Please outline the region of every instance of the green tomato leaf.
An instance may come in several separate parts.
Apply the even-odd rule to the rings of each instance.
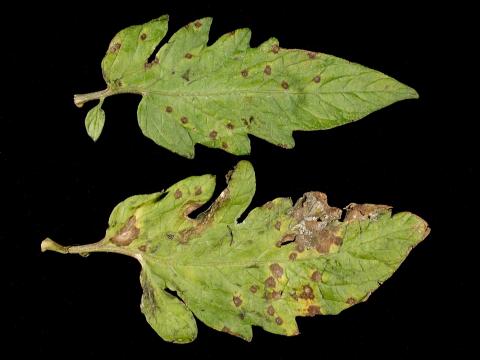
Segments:
[[[147,269],[143,269],[140,278],[143,291],[141,302],[141,310],[150,325],[164,340],[179,343],[186,343],[190,342],[196,338],[197,332],[196,322],[192,313],[185,305],[184,303],[174,296],[164,291],[166,286],[163,280]]]
[[[355,304],[366,300],[375,289],[393,274],[414,246],[423,240],[430,232],[427,223],[414,214],[403,212],[392,215],[390,207],[382,205],[362,204],[351,204],[344,211],[328,205],[326,195],[319,192],[308,192],[294,204],[287,198],[278,198],[252,210],[241,224],[236,221],[251,202],[255,189],[255,177],[250,162],[241,161],[230,175],[228,186],[208,209],[193,219],[188,215],[211,198],[216,180],[210,175],[190,177],[173,185],[166,192],[131,197],[118,205],[111,214],[105,239],[90,245],[63,247],[49,239],[42,241],[42,251],[51,250],[63,253],[115,252],[135,257],[142,265],[141,281],[143,289],[141,309],[152,328],[165,340],[181,343],[193,341],[198,333],[193,315],[210,327],[248,340],[252,339],[252,326],[259,326],[274,334],[293,335],[299,334],[295,317],[336,314]]]
[[[97,105],[88,112],[85,121],[85,126],[88,134],[94,142],[98,139],[103,129],[105,121],[105,113],[101,107],[103,103],[103,98]]]
[[[286,149],[294,146],[292,131],[329,129],[361,118],[374,111],[400,100],[419,97],[415,90],[381,73],[330,55],[302,50],[280,48],[278,40],[271,38],[256,48],[249,47],[251,33],[249,29],[240,29],[224,35],[207,47],[211,18],[197,20],[180,29],[154,55],[155,47],[167,33],[168,17],[163,16],[146,24],[128,27],[114,37],[102,62],[102,72],[108,88],[99,92],[74,96],[78,107],[90,100],[120,93],[134,93],[143,95],[138,110],[138,122],[144,134],[161,146],[188,158],[194,158],[194,145],[198,143],[210,147],[219,148],[236,155],[250,154],[249,133]]]

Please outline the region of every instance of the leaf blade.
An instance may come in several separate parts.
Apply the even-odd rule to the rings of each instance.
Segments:
[[[411,250],[429,234],[428,224],[416,215],[406,212],[393,214],[389,206],[366,204],[351,204],[343,211],[328,204],[326,195],[319,192],[308,192],[294,204],[288,198],[278,198],[252,210],[242,222],[237,222],[238,217],[248,206],[255,190],[255,178],[252,164],[242,160],[229,177],[228,186],[211,206],[195,218],[188,217],[191,211],[206,203],[213,194],[216,179],[209,175],[189,177],[169,187],[165,192],[131,197],[118,205],[112,213],[105,239],[98,244],[65,248],[47,241],[42,248],[65,253],[84,253],[88,251],[116,252],[132,256],[140,261],[143,270],[141,279],[144,290],[142,310],[157,333],[168,341],[185,342],[193,340],[196,330],[191,320],[193,315],[210,327],[242,338],[248,341],[252,339],[252,326],[259,326],[269,332],[291,336],[299,333],[295,317],[336,314],[364,300],[396,271]],[[180,301],[165,294],[166,289],[176,292]],[[173,309],[168,313],[162,311],[161,306]]]
[[[153,42],[157,43],[165,36],[168,18],[163,17],[143,25],[137,25],[121,31],[112,41],[102,64],[105,80],[109,88],[109,94],[128,92],[141,94],[144,98],[139,106],[138,117],[143,133],[158,144],[185,157],[194,157],[193,146],[198,143],[208,147],[218,148],[236,155],[250,154],[249,134],[288,149],[295,147],[292,131],[309,131],[329,129],[360,119],[375,111],[398,101],[419,97],[415,90],[380,72],[330,55],[302,50],[281,48],[276,38],[271,38],[256,48],[250,48],[250,29],[240,29],[224,35],[211,45],[207,46],[212,18],[204,18],[186,25],[172,35],[168,42],[159,49],[151,63],[147,61],[154,49]],[[148,46],[144,46],[141,34],[145,33],[144,27],[155,34]],[[155,109],[150,112],[144,111],[145,99]],[[170,128],[162,137],[154,128]],[[181,140],[177,144],[174,139],[176,134]],[[171,109],[167,114],[163,109]]]
[[[105,123],[105,113],[101,107],[103,102],[104,101],[100,101],[97,105],[88,112],[85,121],[85,125],[87,133],[94,142],[96,142],[101,134]]]
[[[160,279],[154,279],[155,275],[149,273],[144,269],[141,273],[141,281],[143,292],[141,302],[141,311],[145,316],[147,321],[163,340],[182,344],[192,342],[197,337],[197,328],[195,320],[192,314],[181,301],[166,292],[158,285],[164,282]]]

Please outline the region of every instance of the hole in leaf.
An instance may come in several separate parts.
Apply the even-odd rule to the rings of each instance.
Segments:
[[[293,236],[289,237],[285,237],[283,241],[280,242],[280,247],[286,246],[287,245],[295,241],[295,237]]]
[[[169,289],[170,288],[164,288],[163,290],[167,293],[176,298],[181,302],[184,303],[184,302],[179,296],[177,292],[177,291]]]

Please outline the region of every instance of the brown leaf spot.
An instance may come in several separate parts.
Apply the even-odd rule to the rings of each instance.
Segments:
[[[147,38],[147,34],[146,33],[142,33],[140,36],[140,38],[142,41],[146,39]]]
[[[299,243],[297,243],[295,247],[295,249],[296,251],[301,253],[302,252],[306,249],[305,248],[303,244]]]
[[[314,77],[313,80],[315,83],[319,83],[321,79],[322,78],[318,75]]]
[[[318,218],[322,220],[329,220],[334,221],[340,219],[342,212],[340,209],[334,207],[330,207],[327,201],[327,197],[324,193],[318,192],[307,192],[298,200],[294,206],[292,213],[292,216],[299,221],[300,221],[307,217],[314,217]]]
[[[344,221],[349,222],[355,220],[377,220],[378,216],[387,212],[392,208],[385,205],[363,204],[354,204],[354,203],[347,206],[347,210]]]
[[[336,222],[340,219],[342,212],[340,209],[328,206],[326,194],[318,192],[309,192],[299,199],[292,210],[291,209],[290,214],[297,222],[295,229],[296,235],[295,239],[297,251],[314,248],[321,253],[329,253],[332,245],[341,245],[342,239],[336,235],[337,227]]]
[[[243,69],[241,72],[241,75],[246,78],[248,75],[248,71],[247,69]]]
[[[280,48],[278,44],[276,44],[272,46],[271,51],[275,54],[277,54],[279,52]]]
[[[126,246],[130,244],[134,240],[138,237],[140,230],[135,226],[136,220],[135,216],[131,216],[127,222],[120,230],[117,234],[110,239],[111,242],[118,246]]]
[[[318,252],[322,254],[329,253],[331,245],[335,245],[340,246],[342,243],[342,238],[339,237],[335,235],[330,231],[326,229],[322,229],[324,230],[319,231],[316,238],[317,243],[315,247],[315,248]]]
[[[233,130],[234,128],[234,124],[230,122],[225,126],[230,130]]]
[[[276,300],[281,298],[282,292],[278,291],[275,291],[275,290],[271,292],[270,297],[272,299]]]
[[[352,297],[349,297],[346,302],[347,304],[352,305],[356,304],[356,300]]]
[[[281,222],[280,221],[276,221],[276,222],[274,226],[276,230],[280,230],[281,226]]]
[[[271,304],[267,309],[267,311],[268,315],[273,316],[275,314],[275,310],[273,306]]]
[[[197,28],[199,28],[203,25],[202,24],[201,22],[197,20],[197,21],[194,22],[194,26]]]
[[[287,89],[289,88],[289,86],[288,82],[284,80],[281,84],[282,88]]]
[[[217,131],[213,130],[209,133],[209,137],[213,140],[216,140],[218,134]]]
[[[265,281],[265,287],[270,288],[272,288],[276,286],[276,283],[275,279],[272,276],[268,277]]]
[[[167,106],[165,109],[166,112],[168,113],[172,113],[173,112],[173,108],[171,106]]]
[[[245,313],[240,313],[239,316],[240,319],[243,320],[245,319]]]
[[[183,245],[188,244],[189,239],[188,235],[187,237],[184,232],[180,232],[180,235],[177,240],[178,242],[179,243]]]
[[[175,234],[171,232],[168,232],[166,235],[169,240],[173,240],[175,238]]]
[[[230,182],[232,176],[234,172],[234,170],[230,170],[230,172],[229,170],[225,176],[225,179],[227,183]]]
[[[229,327],[225,326],[222,328],[222,332],[224,332],[234,336],[241,337],[242,337],[241,335],[237,333],[232,331]]]
[[[295,252],[291,252],[289,255],[289,260],[294,261],[295,261],[297,257],[297,253]]]
[[[177,189],[174,194],[175,199],[178,199],[182,197],[182,191],[179,189]]]
[[[182,116],[180,120],[182,124],[187,124],[188,122],[188,118],[186,116]]]
[[[282,325],[283,323],[283,319],[281,317],[277,317],[276,316],[275,321],[277,325]]]
[[[321,281],[322,277],[322,274],[318,271],[314,271],[310,277],[312,280],[317,282]]]
[[[202,204],[198,203],[191,203],[185,208],[184,215],[187,216],[192,212],[199,208]]]
[[[303,289],[302,293],[298,296],[302,299],[314,299],[315,296],[314,295],[313,289],[308,285],[304,285],[303,288]]]
[[[253,286],[250,286],[249,290],[251,291],[249,292],[256,293],[258,290],[258,286],[254,285],[252,285]]]
[[[243,302],[241,298],[238,296],[234,296],[233,298],[233,302],[237,308],[238,307],[243,303],[241,302]]]
[[[295,235],[293,234],[286,234],[282,239],[276,242],[276,246],[279,247],[283,246],[282,245],[290,243],[294,241],[295,239]]]
[[[321,314],[321,311],[319,306],[315,305],[310,305],[307,310],[308,314],[308,316],[313,316]]]
[[[283,273],[284,272],[282,267],[277,263],[274,263],[269,266],[271,272],[275,278],[279,278],[282,277]]]
[[[195,195],[199,196],[198,195],[202,194],[202,188],[200,186],[196,186],[198,187],[195,187]]]
[[[145,252],[146,250],[146,245],[142,245],[138,247],[138,250],[142,251],[140,252]]]
[[[310,59],[314,59],[316,57],[316,53],[314,52],[308,52],[307,54]]]
[[[264,69],[264,74],[269,75],[271,75],[272,70],[270,66],[271,65],[266,65]]]
[[[194,56],[190,53],[186,53],[184,57],[188,59],[190,59]]]
[[[290,295],[295,301],[298,301],[298,294],[297,296],[296,292],[291,292]]]
[[[110,52],[113,53],[117,52],[121,47],[121,43],[119,42],[117,42],[113,44],[110,48]]]
[[[228,149],[228,144],[226,142],[222,142],[221,146],[222,146],[223,149]]]

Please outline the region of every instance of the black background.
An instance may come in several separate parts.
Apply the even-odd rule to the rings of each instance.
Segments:
[[[462,334],[463,309],[473,298],[460,304],[467,281],[456,273],[468,271],[453,254],[463,251],[468,237],[466,227],[473,192],[473,133],[459,111],[449,111],[453,87],[445,85],[452,76],[451,21],[458,20],[450,9],[421,9],[412,2],[355,5],[293,2],[286,5],[261,3],[225,2],[219,6],[211,3],[153,2],[132,1],[128,6],[107,7],[83,2],[60,5],[16,5],[17,10],[2,11],[3,48],[0,153],[2,204],[1,236],[3,275],[2,296],[7,303],[2,323],[8,334],[6,344],[18,353],[89,356],[133,356],[221,358],[268,355],[278,359],[306,356],[407,357],[423,352],[462,351],[466,342]],[[329,53],[377,69],[417,89],[421,99],[399,102],[360,121],[328,131],[295,133],[296,149],[287,151],[252,137],[252,154],[246,158],[254,164],[257,176],[257,192],[250,209],[278,196],[297,198],[310,189],[328,193],[330,204],[341,208],[351,202],[392,204],[396,211],[410,210],[424,218],[431,226],[432,234],[412,252],[400,269],[368,301],[333,317],[298,318],[301,335],[291,338],[272,335],[256,327],[251,344],[199,324],[198,340],[188,346],[164,343],[147,324],[139,309],[141,290],[138,279],[140,267],[134,259],[111,254],[96,254],[86,258],[40,252],[40,241],[47,236],[67,245],[93,242],[103,237],[108,216],[113,206],[130,195],[158,191],[187,176],[213,172],[219,180],[217,194],[224,185],[223,176],[240,158],[197,145],[195,160],[180,158],[143,137],[136,121],[137,95],[121,95],[105,101],[106,125],[98,143],[93,143],[84,130],[84,117],[91,103],[79,110],[73,105],[72,94],[104,89],[100,63],[111,37],[124,27],[149,20],[165,13],[170,14],[169,34],[189,22],[205,16],[214,16],[210,42],[224,33],[243,26],[253,29],[252,47],[275,35],[284,48],[300,48]]]

